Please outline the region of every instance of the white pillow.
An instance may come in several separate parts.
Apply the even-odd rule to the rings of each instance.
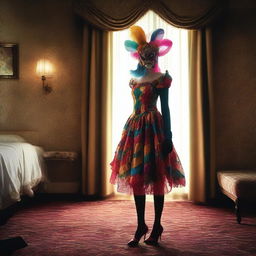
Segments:
[[[0,142],[26,142],[26,140],[25,139],[18,135],[8,134],[0,134]]]

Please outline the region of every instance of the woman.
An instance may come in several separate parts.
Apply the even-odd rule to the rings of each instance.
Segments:
[[[157,245],[163,231],[161,223],[161,219],[164,202],[164,194],[169,193],[173,187],[181,186],[185,186],[185,176],[178,156],[172,143],[172,136],[170,122],[170,116],[168,102],[168,92],[172,79],[167,70],[164,75],[160,71],[158,64],[158,56],[163,56],[169,51],[172,45],[171,41],[163,38],[164,33],[163,29],[158,29],[152,33],[149,44],[146,40],[145,34],[142,28],[138,26],[134,26],[130,28],[132,40],[125,41],[125,47],[139,62],[136,70],[131,71],[133,78],[130,82],[134,104],[134,110],[128,119],[123,130],[121,139],[117,147],[113,161],[111,162],[112,174],[110,180],[111,184],[118,184],[117,191],[134,195],[137,217],[138,226],[133,239],[128,242],[128,245],[132,247],[137,246],[142,236],[144,236],[144,243],[151,245]],[[145,202],[146,194],[154,194],[154,201],[155,219],[152,231],[148,239],[145,240],[145,235],[149,231],[144,219],[145,211]],[[160,96],[162,114],[157,110],[156,105],[158,96]]]

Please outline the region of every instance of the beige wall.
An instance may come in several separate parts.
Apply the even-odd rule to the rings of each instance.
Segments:
[[[39,135],[41,144],[46,150],[71,150],[80,151],[80,98],[81,58],[82,34],[81,25],[72,12],[72,0],[1,0],[0,3],[0,42],[19,43],[19,79],[15,80],[0,80],[0,130],[30,130],[37,131]],[[41,86],[41,79],[35,74],[36,61],[42,57],[46,57],[54,64],[56,71],[50,81],[54,91],[48,95],[44,95]]]
[[[217,168],[256,168],[256,4],[254,0],[246,1],[233,0],[229,2],[229,9],[226,14],[215,27],[213,32],[214,66],[214,89],[215,93],[216,125],[217,139],[216,137],[217,155]]]

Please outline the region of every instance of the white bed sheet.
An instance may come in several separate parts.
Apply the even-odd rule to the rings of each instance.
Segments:
[[[33,196],[33,192],[32,188],[37,185],[43,178],[43,169],[42,156],[43,150],[40,148],[24,142],[0,142],[0,209],[4,209],[15,202],[20,200],[21,195],[27,194],[25,195]]]

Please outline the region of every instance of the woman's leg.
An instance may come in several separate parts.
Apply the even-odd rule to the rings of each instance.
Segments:
[[[137,221],[138,225],[133,239],[128,242],[128,245],[132,247],[133,247],[137,246],[142,236],[144,235],[148,232],[148,228],[146,224],[145,223],[145,201],[146,197],[145,194],[139,195],[134,194],[134,198],[136,209],[137,217]],[[145,237],[144,238],[145,240]]]
[[[146,244],[151,245],[158,245],[158,238],[161,237],[162,231],[163,233],[163,228],[161,224],[161,219],[164,203],[164,195],[154,195],[154,204],[155,218],[153,228],[149,238],[146,240],[145,241]]]
[[[133,187],[134,200],[136,208],[137,218],[138,229],[142,229],[145,228],[145,205],[146,197],[143,183],[142,182]]]
[[[154,225],[155,227],[159,227],[161,224],[161,219],[164,203],[164,195],[154,195],[154,206],[155,216]]]
[[[145,226],[145,201],[146,197],[145,194],[143,195],[134,195],[134,199],[136,208],[137,217],[138,229]]]

